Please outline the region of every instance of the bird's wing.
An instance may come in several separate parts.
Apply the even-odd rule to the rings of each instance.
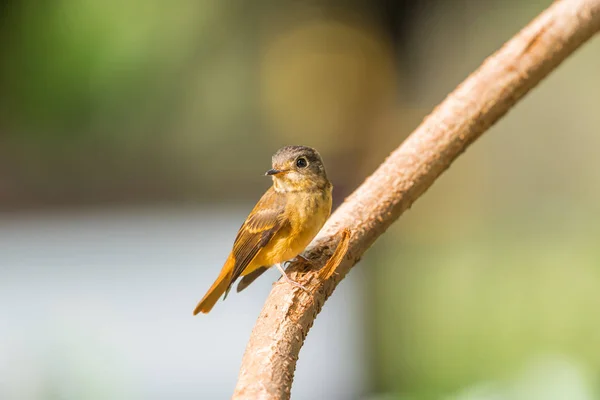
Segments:
[[[234,243],[232,252],[235,258],[235,262],[231,278],[228,289],[243,272],[261,249],[267,245],[273,236],[284,224],[283,217],[286,204],[286,197],[270,188],[263,196],[256,205],[240,229]]]
[[[245,289],[248,286],[268,269],[268,267],[266,266],[262,266],[248,274],[243,277],[242,278],[238,284],[236,289],[238,293]]]

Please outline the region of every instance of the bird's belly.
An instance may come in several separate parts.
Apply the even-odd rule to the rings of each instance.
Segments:
[[[304,250],[316,235],[322,226],[322,224],[316,224],[312,222],[294,231],[290,234],[276,239],[273,244],[273,249],[270,253],[271,264],[279,263],[294,258]]]

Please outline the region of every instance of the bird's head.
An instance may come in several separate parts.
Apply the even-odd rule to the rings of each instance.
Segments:
[[[272,176],[274,184],[275,190],[287,192],[307,190],[323,189],[329,185],[324,165],[321,156],[315,149],[305,146],[287,146],[278,150],[272,157],[272,167],[265,175]]]

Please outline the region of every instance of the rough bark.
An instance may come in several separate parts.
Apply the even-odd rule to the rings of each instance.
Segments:
[[[321,308],[336,286],[373,243],[418,197],[422,195],[464,150],[565,59],[600,29],[600,0],[561,0],[554,3],[488,59],[447,97],[421,124],[335,212],[305,254],[322,266],[336,247],[345,228],[351,232],[346,254],[333,275],[323,281],[319,280],[318,271],[310,271],[302,276],[291,274],[299,281],[313,290],[311,295],[290,285],[278,284],[274,286],[258,319],[246,349],[233,399],[289,399],[298,353],[308,332]]]

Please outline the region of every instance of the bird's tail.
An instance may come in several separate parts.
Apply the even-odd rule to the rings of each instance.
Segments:
[[[230,256],[221,271],[218,277],[194,310],[193,314],[196,315],[201,312],[204,313],[208,313],[213,307],[221,296],[226,292],[229,285],[232,273],[233,272],[234,260],[232,256]]]

